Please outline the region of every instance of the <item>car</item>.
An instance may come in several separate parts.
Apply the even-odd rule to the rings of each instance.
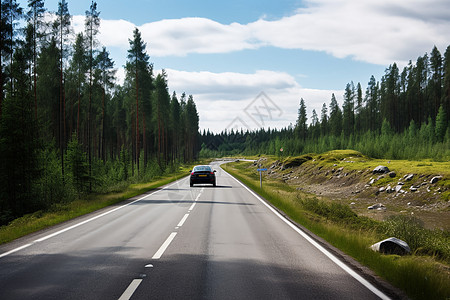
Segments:
[[[208,165],[198,165],[193,168],[190,172],[190,185],[191,187],[195,184],[202,183],[212,184],[215,188],[216,184],[216,178],[215,174],[216,170],[214,170]]]

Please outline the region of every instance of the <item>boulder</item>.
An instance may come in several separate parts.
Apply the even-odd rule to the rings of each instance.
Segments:
[[[381,166],[377,166],[372,172],[372,173],[377,174],[382,174],[389,173],[390,171],[388,167],[380,165]]]
[[[396,177],[396,172],[395,171],[391,171],[390,173],[389,171],[389,176],[392,178]]]
[[[417,187],[411,186],[410,189],[411,192],[415,192],[419,189]]]
[[[413,179],[414,175],[415,174],[407,174],[403,177],[405,181],[411,181]]]
[[[384,204],[378,203],[376,204],[375,204],[371,206],[368,207],[369,210],[384,210],[387,208],[383,205]]]
[[[433,184],[437,182],[444,177],[440,176],[436,176],[434,177],[430,180],[431,185],[432,184]]]
[[[406,242],[401,240],[394,237],[390,237],[392,238],[389,238],[374,244],[370,247],[374,251],[386,254],[392,254],[403,255],[411,253],[411,250],[409,246]]]

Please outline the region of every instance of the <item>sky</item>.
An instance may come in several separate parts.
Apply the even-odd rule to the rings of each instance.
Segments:
[[[194,97],[200,117],[200,129],[215,132],[233,129],[283,128],[296,123],[300,99],[305,99],[310,122],[313,108],[320,118],[322,103],[329,105],[332,93],[341,103],[346,85],[352,81],[356,84],[360,82],[364,92],[371,75],[380,80],[388,66],[395,62],[402,68],[411,60],[430,52],[435,45],[442,55],[450,44],[450,6],[447,0],[233,0],[222,1],[201,0],[97,0],[101,20],[99,41],[109,51],[117,69],[118,77],[123,80],[123,70],[132,33],[136,26],[140,31],[156,75],[164,68],[168,75],[169,92],[185,93]],[[83,31],[85,12],[91,4],[90,0],[68,0],[69,11],[73,16],[72,22],[75,32]],[[49,11],[56,11],[58,0],[46,0],[45,5]]]

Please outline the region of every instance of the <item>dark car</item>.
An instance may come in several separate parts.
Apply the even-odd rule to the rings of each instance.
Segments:
[[[190,184],[191,188],[194,184],[202,183],[213,184],[211,185],[216,186],[216,179],[215,174],[216,170],[212,170],[211,166],[205,165],[198,165],[200,166],[195,166],[191,172],[190,179]]]

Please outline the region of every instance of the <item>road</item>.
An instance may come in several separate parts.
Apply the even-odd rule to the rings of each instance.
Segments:
[[[366,281],[281,216],[216,164],[218,186],[214,188],[206,185],[190,188],[187,177],[160,189],[121,204],[60,225],[0,247],[0,299],[376,299],[388,297]]]

